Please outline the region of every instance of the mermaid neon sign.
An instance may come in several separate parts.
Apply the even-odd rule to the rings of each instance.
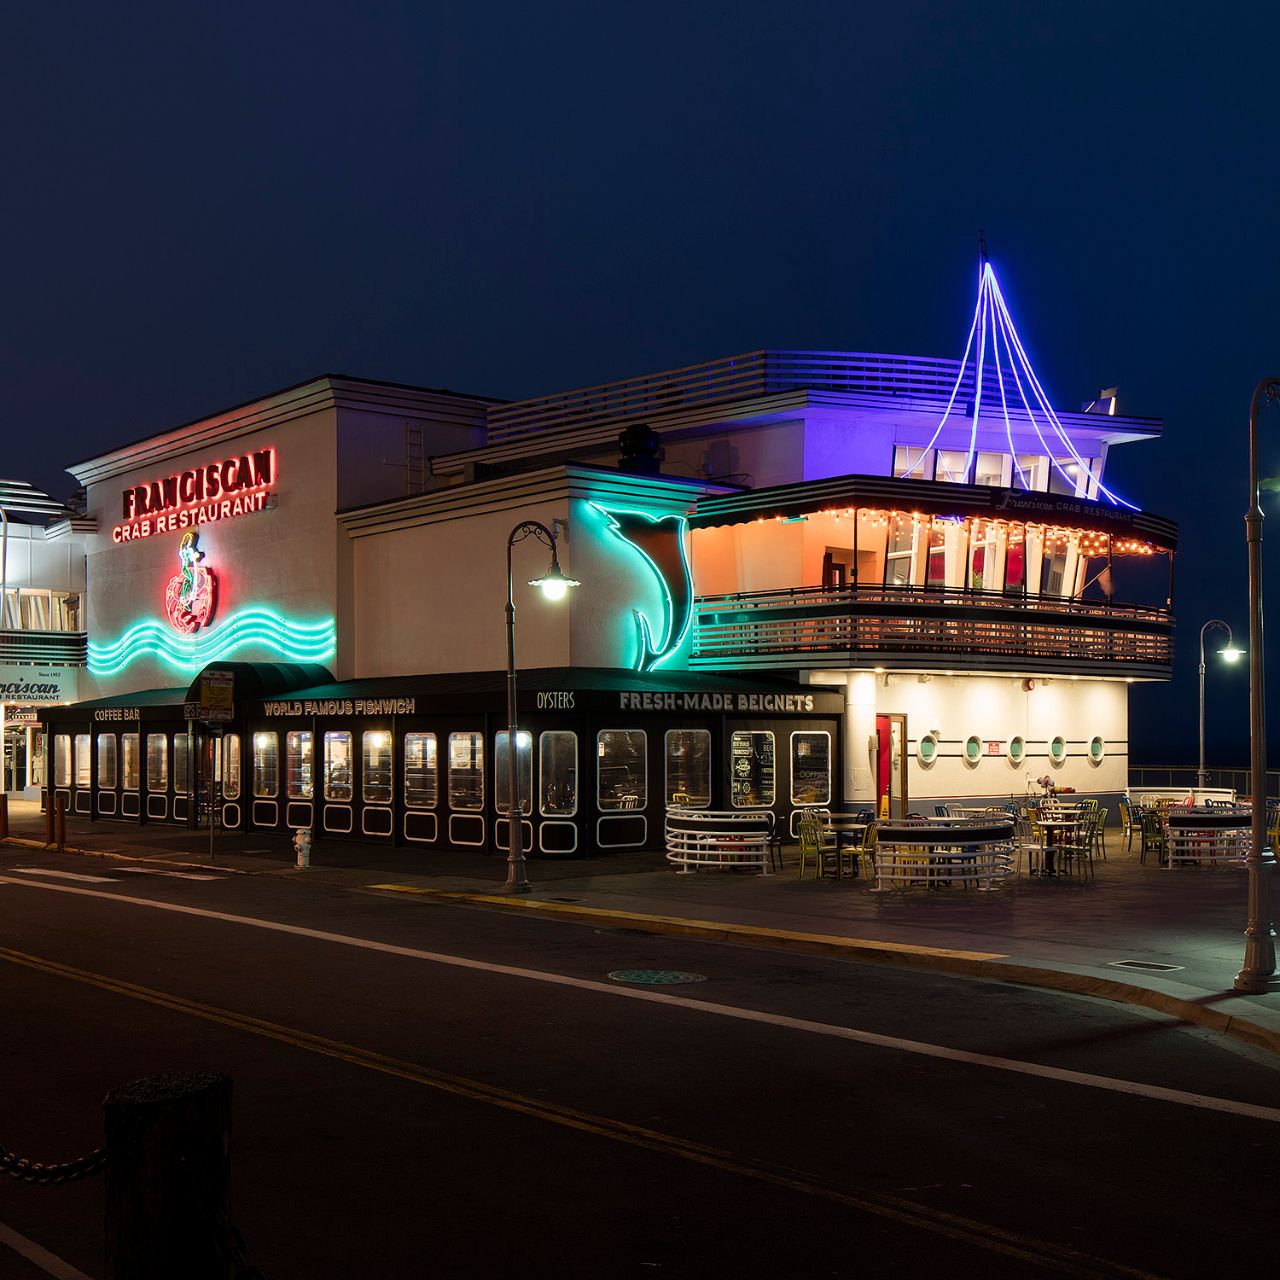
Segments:
[[[195,530],[189,530],[183,534],[179,546],[180,571],[168,580],[165,596],[165,612],[169,622],[174,629],[186,636],[209,624],[216,604],[216,577],[208,567],[203,564],[204,554],[198,547],[199,533]]]

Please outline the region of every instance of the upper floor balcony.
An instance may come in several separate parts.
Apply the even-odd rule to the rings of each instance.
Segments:
[[[834,587],[809,587],[697,597],[691,664],[694,668],[723,670],[843,667],[1034,674],[1086,674],[1094,676],[1160,679],[1171,675],[1173,616],[1167,608],[1047,595],[900,585],[857,584]]]
[[[87,635],[83,632],[68,632],[0,629],[0,664],[14,664],[46,666],[83,667],[87,664]]]

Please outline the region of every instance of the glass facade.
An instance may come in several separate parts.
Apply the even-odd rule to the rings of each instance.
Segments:
[[[550,731],[540,734],[539,745],[540,810],[542,816],[565,817],[575,815],[578,807],[577,752],[577,734],[569,731]]]
[[[647,802],[647,736],[643,730],[603,730],[597,735],[597,799],[600,810],[628,810],[643,809]]]
[[[667,730],[665,737],[665,803],[705,807],[711,804],[711,735],[709,731],[697,729]]]
[[[404,752],[404,786],[406,807],[414,809],[433,809],[437,807],[439,781],[437,755],[437,739],[435,733],[409,733],[405,735]]]

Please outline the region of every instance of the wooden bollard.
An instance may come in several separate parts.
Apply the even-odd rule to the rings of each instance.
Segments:
[[[55,831],[54,841],[58,852],[63,852],[65,848],[66,830],[66,797],[59,793],[56,800]]]
[[[46,828],[45,848],[51,847],[54,843],[55,837],[55,823],[56,797],[55,793],[46,792],[45,812]]]
[[[232,1091],[231,1078],[217,1073],[170,1073],[149,1077],[111,1092],[105,1100],[106,1176],[106,1278],[114,1280],[225,1280],[229,1272],[220,1235],[226,1231]]]

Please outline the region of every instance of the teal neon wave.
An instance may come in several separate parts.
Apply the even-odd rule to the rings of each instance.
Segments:
[[[249,608],[227,618],[214,630],[198,636],[183,636],[161,621],[149,620],[131,626],[120,638],[109,644],[88,643],[88,668],[92,675],[107,676],[116,674],[144,656],[156,657],[181,671],[194,672],[208,664],[222,660],[236,650],[251,645],[269,649],[288,661],[317,662],[332,657],[336,649],[336,624],[332,618],[316,623],[299,623],[265,608]]]

